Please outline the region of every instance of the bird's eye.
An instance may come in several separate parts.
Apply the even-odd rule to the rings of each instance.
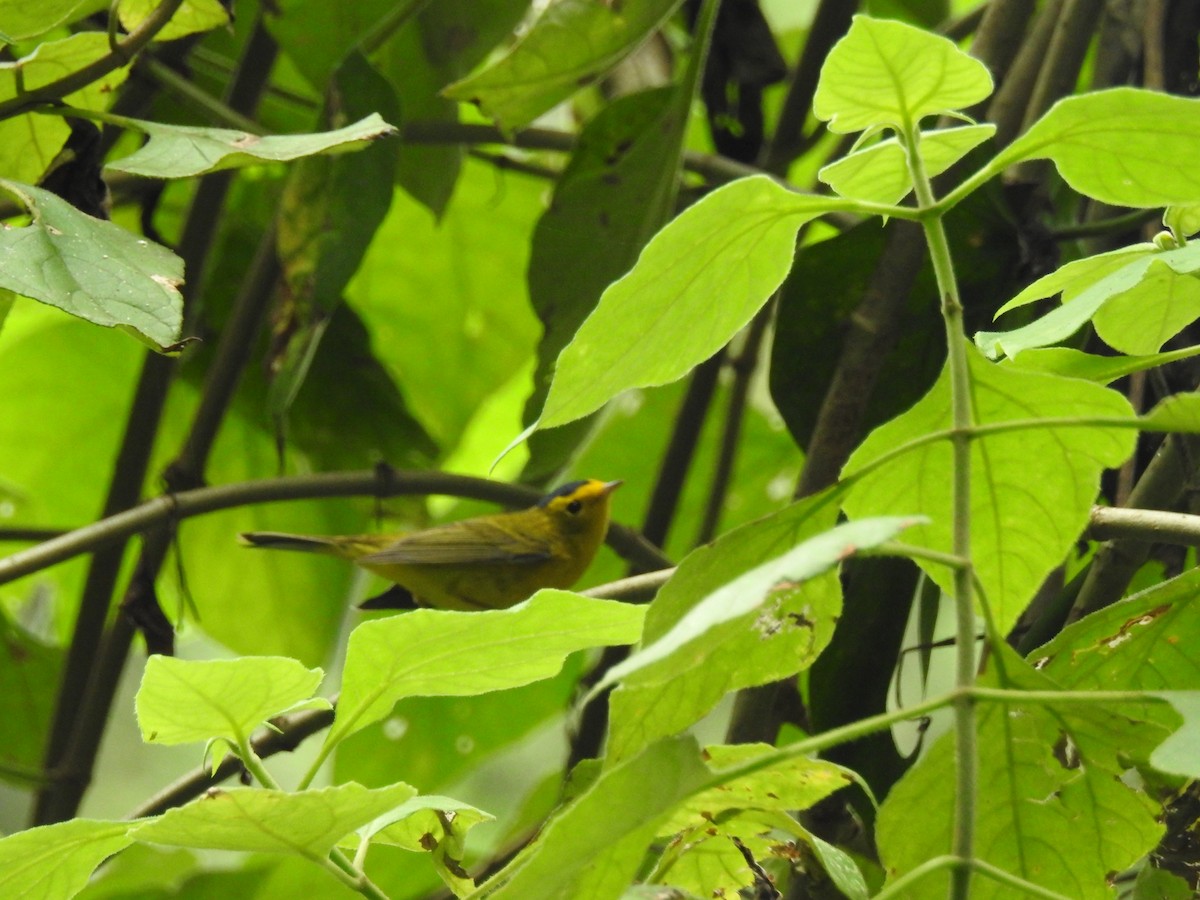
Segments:
[[[566,509],[570,514],[578,514],[582,508],[582,504],[580,500],[573,500],[567,504]]]

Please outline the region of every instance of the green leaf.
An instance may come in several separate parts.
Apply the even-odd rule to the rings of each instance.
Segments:
[[[5,460],[2,480],[6,502],[12,503],[14,523],[54,528],[66,523],[93,521],[101,501],[97,485],[106,484],[112,474],[112,460],[118,446],[144,352],[138,344],[110,330],[99,328],[40,303],[22,299],[14,305],[0,338],[0,393],[5,399],[5,415],[0,418],[0,457]],[[70,641],[88,560],[81,558],[42,571],[0,588],[7,609],[37,608],[52,640],[64,645]],[[88,453],[46,453],[44,447],[89,447]],[[56,691],[57,677],[46,688]]]
[[[354,568],[343,561],[309,554],[253,553],[237,546],[235,536],[246,531],[279,530],[297,533],[347,534],[368,529],[368,509],[321,499],[277,504],[242,506],[188,519],[180,523],[177,551],[183,571],[205,574],[188,582],[203,631],[238,654],[293,657],[312,667],[325,661],[336,643],[351,592]],[[264,423],[262,394],[247,398],[247,410],[236,409],[225,417],[205,475],[217,484],[275,477],[279,471],[277,448],[268,423]],[[174,428],[163,438],[164,457],[151,471],[161,471],[184,438],[199,399],[200,386],[178,381],[169,408]],[[171,578],[160,578],[158,586],[164,605],[174,600],[173,608],[183,608],[187,602]],[[292,446],[288,459],[302,471],[312,469],[311,459]],[[357,437],[357,431],[347,428],[340,433],[347,441]],[[309,425],[327,424],[329,420],[315,417]],[[373,395],[355,394],[357,403]]]
[[[626,660],[610,669],[602,684],[624,681],[655,681],[678,676],[683,671],[707,665],[707,658],[728,636],[717,631],[724,624],[754,616],[754,626],[765,636],[784,628],[813,629],[813,623],[791,618],[782,605],[788,597],[801,593],[804,582],[826,571],[857,552],[875,547],[894,538],[902,531],[922,522],[918,517],[862,519],[841,525],[809,538],[778,557],[752,569],[700,599],[667,633],[636,651]]]
[[[107,7],[105,0],[42,0],[38,3],[29,3],[24,0],[1,0],[0,5],[0,20],[3,24],[3,34],[6,42],[22,41],[44,34],[56,26],[70,23]]]
[[[991,163],[997,172],[1024,159],[1051,158],[1065,181],[1078,192],[1113,205],[1144,208],[1200,202],[1200,173],[1192,163],[1193,150],[1200,140],[1200,100],[1134,88],[1123,87],[1063,98]]]
[[[644,609],[614,601],[590,599],[563,591],[542,590],[527,601],[509,609],[474,612],[454,612],[425,609],[363,623],[350,635],[337,716],[326,742],[327,749],[355,731],[386,716],[398,700],[412,696],[445,696],[481,694],[521,685],[555,675],[567,655],[583,648],[632,643],[640,634]]]
[[[404,803],[418,792],[403,782],[372,791],[354,782],[322,789],[292,792],[254,788],[213,789],[187,805],[173,809],[131,831],[137,841],[171,846],[294,854],[315,860],[326,856],[339,840],[351,832]]]
[[[372,59],[395,87],[406,122],[458,124],[461,106],[440,93],[447,84],[462,77],[483,60],[496,45],[506,38],[529,12],[529,0],[441,0],[424,4]],[[425,144],[406,140],[399,149],[396,182],[440,219],[455,189],[467,151],[463,144]]]
[[[1148,701],[1153,697],[1165,700],[1183,716],[1183,728],[1177,731],[1180,718],[1165,704],[1147,702],[1137,715],[1137,727],[1130,728],[1122,740],[1122,750],[1140,763],[1147,762],[1167,772],[1184,772],[1196,769],[1194,730],[1195,697],[1200,690],[1200,661],[1191,648],[1192,637],[1200,627],[1200,606],[1193,602],[1200,585],[1200,569],[1194,569],[1089,615],[1063,629],[1055,638],[1029,655],[1038,672],[1073,690],[1146,690]],[[1127,713],[1136,707],[1123,704],[1119,711]]]
[[[896,138],[890,138],[866,149],[855,152],[822,168],[817,176],[843,197],[894,205],[911,192],[912,186],[904,149]],[[918,148],[927,176],[932,177],[944,172],[977,146],[990,138],[996,131],[994,124],[977,125],[921,132]]]
[[[150,141],[132,154],[107,164],[108,168],[153,178],[182,178],[230,168],[261,164],[265,162],[282,162],[325,153],[343,153],[358,149],[373,141],[396,133],[395,127],[387,123],[375,112],[355,123],[332,131],[307,134],[259,136],[236,130],[165,124],[143,120],[126,119],[123,123],[147,134]]]
[[[1167,397],[1139,419],[1144,430],[1186,433],[1200,433],[1200,394],[1192,393],[1181,393]]]
[[[63,662],[64,650],[49,646],[14,624],[5,613],[0,613],[0,720],[6,723],[6,738],[0,745],[0,778],[17,783],[24,781],[12,768],[17,767],[31,774],[40,773]]]
[[[264,16],[264,22],[284,53],[299,72],[318,92],[323,92],[328,78],[350,51],[358,47],[366,36],[385,21],[400,21],[421,5],[425,0],[359,0],[353,3],[330,3],[325,0],[280,0],[271,7],[272,14]]]
[[[252,731],[269,719],[311,699],[324,674],[320,669],[308,669],[293,659],[281,657],[248,657],[226,660],[197,661],[154,655],[148,659],[135,703],[139,725],[144,740],[151,743],[175,744],[223,738],[236,745],[245,742]]]
[[[1155,819],[1155,803],[1122,782],[1124,746],[1145,724],[1125,716],[1133,707],[1122,706],[1112,711],[1097,704],[986,702],[977,705],[978,780],[986,788],[985,801],[976,806],[975,843],[987,861],[1049,890],[1080,900],[1111,898],[1110,874],[1125,869],[1154,847],[1164,829]],[[881,808],[878,821],[879,850],[890,879],[909,871],[929,859],[950,852],[955,802],[954,735],[944,734],[892,789]],[[1033,690],[1053,690],[1058,686],[1006,650],[1000,667],[992,660],[983,684]],[[1012,888],[976,875],[971,884],[971,900],[1012,897]],[[920,882],[921,896],[945,896],[948,879],[943,871]],[[999,667],[1007,674],[1003,682],[995,675]]]
[[[495,817],[474,807],[447,797],[417,796],[376,820],[360,831],[374,843],[384,843],[414,852],[430,853],[439,875],[456,896],[465,896],[474,889],[475,883],[465,872],[462,862],[465,852],[465,843],[470,829],[481,823],[493,821]],[[353,846],[357,841],[349,838],[345,843]]]
[[[137,237],[111,223],[86,216],[55,195],[39,188],[0,179],[0,187],[19,197],[33,217],[29,226],[0,230],[0,286],[48,304],[96,324],[133,330],[164,349],[178,341],[182,318],[182,299],[177,287],[183,280],[182,261],[167,249]]]
[[[1032,285],[1004,307],[1008,309],[1061,289],[1065,292],[1063,305],[1025,326],[1008,332],[979,332],[975,337],[976,344],[993,359],[1001,353],[1014,357],[1025,349],[1047,346],[1067,338],[1088,321],[1094,318],[1103,338],[1116,349],[1136,354],[1155,352],[1164,341],[1200,314],[1195,275],[1200,269],[1200,243],[1193,243],[1163,252],[1145,244],[1073,263]],[[1117,302],[1116,311],[1106,318],[1099,313],[1107,304]]]
[[[439,845],[448,838],[455,846],[455,851],[461,853],[466,834],[476,825],[496,820],[494,816],[469,804],[445,796],[419,795],[405,802],[363,828],[361,832],[373,842],[391,845],[415,852],[430,852],[431,843]],[[441,816],[437,813],[450,814]]]
[[[898,21],[855,16],[849,32],[836,43],[823,64],[812,110],[818,119],[827,120],[830,131],[845,134],[884,124],[900,131],[914,131],[922,118],[966,108],[988,97],[992,91],[992,80],[986,65],[958,49],[950,40]]]
[[[226,25],[230,20],[230,15],[218,0],[184,0],[181,5],[164,28],[155,35],[155,41],[168,41],[191,34],[207,31]],[[122,26],[128,32],[134,31],[160,4],[155,0],[119,0],[116,11]]]
[[[658,679],[642,676],[622,683],[610,696],[609,758],[622,758],[657,739],[684,730],[705,715],[730,691],[787,677],[809,666],[829,642],[841,607],[840,585],[835,571],[807,581],[802,592],[788,592],[774,600],[778,607],[765,614],[754,611],[713,628],[697,646],[697,660],[705,663],[692,667],[685,655]],[[674,576],[659,592],[647,613],[643,642],[650,646],[674,631],[700,599],[739,579],[745,572],[834,527],[841,493],[835,490],[807,499],[720,537],[715,543],[698,548],[683,560]]]
[[[1164,211],[1163,218],[1164,227],[1168,228],[1176,241],[1180,245],[1186,244],[1186,239],[1200,232],[1200,203],[1171,206]]]
[[[1083,618],[1069,626],[1029,657],[1039,671],[1066,687],[1081,690],[1200,690],[1200,661],[1192,649],[1190,636],[1200,631],[1200,605],[1192,602],[1200,588],[1200,568],[1192,570]]]
[[[333,772],[336,781],[354,780],[372,787],[387,783],[400,771],[409,781],[437,794],[452,790],[469,773],[474,772],[544,729],[552,729],[575,698],[584,667],[581,653],[569,658],[558,676],[505,691],[470,697],[411,697],[399,702],[387,718],[354,734],[338,745]],[[561,760],[545,760],[547,766],[559,764]]]
[[[629,388],[664,384],[676,380],[713,354],[748,323],[782,281],[791,265],[797,228],[837,204],[828,198],[794,194],[765,176],[755,176],[724,186],[685,211],[651,240],[631,272],[610,287],[558,359],[555,374],[538,426],[545,429],[570,422],[595,410],[617,394]]]
[[[1060,426],[1034,427],[980,436],[972,441],[971,544],[975,570],[1000,631],[1008,631],[1048,572],[1059,564],[1084,528],[1097,493],[1101,471],[1124,461],[1133,449],[1133,435],[1124,429]],[[908,513],[927,515],[932,523],[909,531],[906,541],[946,553],[953,553],[951,496],[952,450],[949,440],[940,440],[906,452],[853,483],[845,505],[851,518]],[[1086,382],[996,366],[968,347],[975,422],[980,425],[1048,418],[1129,417],[1129,402],[1115,392]],[[843,472],[844,479],[908,442],[952,427],[948,376],[945,371],[933,389],[909,411],[874,431],[850,458]],[[915,560],[943,590],[952,591],[952,572],[942,564]]]
[[[535,388],[526,405],[526,419],[531,420],[543,406],[554,370],[555,360],[593,309],[606,288],[630,269],[648,240],[672,213],[673,190],[678,174],[679,149],[687,119],[686,109],[681,108],[678,88],[664,88],[628,95],[612,102],[584,127],[567,168],[558,179],[551,203],[537,223],[532,242],[528,278],[531,301],[543,325],[545,334],[539,344]],[[576,449],[589,424],[581,421],[576,429],[538,434],[529,443],[536,471],[556,472]]]
[[[738,776],[692,796],[678,806],[672,817],[661,826],[660,834],[665,836],[695,824],[716,819],[726,810],[800,811],[808,809],[832,793],[852,785],[856,780],[853,773],[831,762],[792,756],[765,765],[751,774]],[[732,768],[777,754],[776,748],[766,744],[709,745],[704,751],[709,766],[720,779],[722,769]]]
[[[660,27],[679,5],[679,0],[627,0],[617,5],[584,0],[563,0],[549,5],[509,53],[489,67],[446,88],[445,96],[479,105],[483,112],[507,130],[520,129],[579,89],[604,74]]]
[[[444,450],[453,448],[482,403],[528,364],[540,334],[525,287],[530,235],[537,217],[543,212],[543,182],[517,173],[507,173],[499,190],[491,166],[468,160],[453,199],[440,225],[426,208],[399,192],[347,292],[347,298],[370,332],[372,349],[403,393],[410,410]]]
[[[1123,289],[1134,285],[1143,270],[1138,264],[1160,252],[1153,244],[1146,242],[1068,262],[1054,271],[1036,280],[999,308],[995,314],[995,319],[1009,311],[1062,292],[1064,304],[1074,299],[1091,286],[1120,272],[1115,287]]]
[[[578,900],[619,896],[635,875],[646,848],[658,832],[660,824],[678,803],[695,793],[713,777],[701,761],[699,749],[691,737],[679,737],[653,744],[632,758],[601,773],[591,785],[544,828],[536,841],[494,880],[500,886],[488,896],[497,900],[535,900],[568,897]]]
[[[1135,372],[1153,369],[1171,362],[1200,355],[1200,345],[1177,350],[1141,356],[1098,356],[1070,348],[1056,347],[1026,350],[1022,352],[1018,360],[1005,359],[1002,365],[1015,365],[1020,369],[1081,379],[1106,384]]]
[[[1164,691],[1154,692],[1154,696],[1169,702],[1182,719],[1182,725],[1155,749],[1150,757],[1150,764],[1159,771],[1191,778],[1200,777],[1200,759],[1196,752],[1197,743],[1200,738],[1200,690],[1186,691]]]
[[[67,73],[79,70],[108,55],[110,51],[107,35],[102,31],[88,31],[38,45],[30,54],[14,62],[0,63],[0,100],[15,98],[20,92],[38,88],[58,80]],[[19,182],[37,183],[58,155],[70,133],[70,127],[62,116],[38,112],[15,116],[0,123],[0,172],[5,177]],[[65,104],[84,109],[107,109],[114,93],[128,75],[130,67],[122,66],[63,98]],[[43,4],[22,4],[26,9],[41,8]],[[0,20],[0,25],[7,26],[7,20]]]
[[[84,888],[93,872],[105,859],[123,849],[133,841],[129,832],[136,827],[133,823],[75,819],[61,823],[34,828],[0,838],[0,891],[6,898],[70,898]]]
[[[1141,355],[1154,353],[1200,316],[1200,278],[1178,274],[1162,260],[1151,260],[1149,267],[1135,289],[1111,297],[1093,316],[1093,324],[1099,337],[1112,348],[1126,354]]]

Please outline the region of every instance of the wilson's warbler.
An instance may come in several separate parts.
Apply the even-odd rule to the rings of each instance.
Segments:
[[[454,610],[505,609],[525,599],[541,588],[567,588],[574,583],[590,564],[607,531],[611,493],[623,482],[584,480],[564,484],[528,509],[467,519],[412,533],[346,536],[310,536],[263,532],[241,534],[243,542],[252,546],[316,552],[347,559],[396,583],[393,589],[362,604],[363,608],[376,609],[427,607]]]

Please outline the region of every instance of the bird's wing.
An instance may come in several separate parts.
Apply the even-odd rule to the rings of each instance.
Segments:
[[[548,541],[513,534],[503,527],[484,520],[473,520],[468,529],[456,523],[406,535],[380,551],[358,558],[360,563],[371,565],[403,564],[414,565],[503,564],[533,564],[551,559],[554,555]]]

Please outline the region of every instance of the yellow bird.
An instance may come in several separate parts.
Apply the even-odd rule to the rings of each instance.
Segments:
[[[454,610],[504,609],[522,601],[541,588],[569,588],[589,566],[607,532],[611,494],[622,481],[581,480],[562,485],[528,509],[473,518],[403,535],[310,536],[268,532],[242,533],[241,540],[251,546],[314,552],[346,559],[395,583],[393,588],[361,605],[367,609],[400,609],[426,607]]]

